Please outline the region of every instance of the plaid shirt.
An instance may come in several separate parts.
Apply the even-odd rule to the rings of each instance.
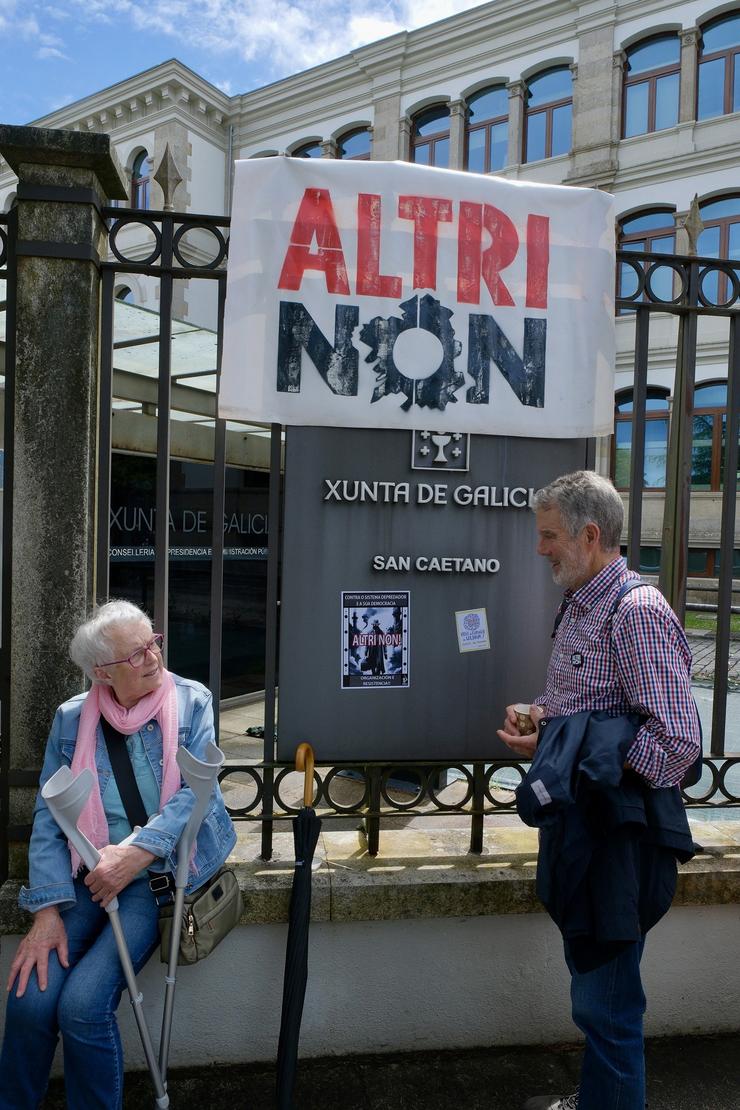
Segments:
[[[683,629],[659,590],[648,585],[625,594],[613,616],[613,609],[621,583],[640,577],[628,570],[623,557],[612,561],[587,583],[574,592],[567,591],[547,673],[545,691],[535,703],[543,706],[547,717],[569,715],[583,710],[638,711],[647,717],[627,755],[630,766],[656,788],[677,784],[699,753],[700,725],[690,686],[691,654]]]

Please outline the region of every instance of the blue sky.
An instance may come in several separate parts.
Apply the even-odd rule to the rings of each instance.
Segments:
[[[407,0],[202,0],[51,0],[0,0],[0,38],[3,56],[0,71],[0,123],[26,124],[56,109],[175,56],[229,94],[241,93],[343,54],[360,45],[437,20],[475,6],[483,0],[428,0],[423,6]]]

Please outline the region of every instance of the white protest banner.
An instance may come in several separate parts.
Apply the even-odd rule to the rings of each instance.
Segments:
[[[607,434],[612,431],[614,346],[614,214],[612,197],[593,189],[543,185],[401,163],[276,157],[237,162],[228,267],[220,415],[232,419],[286,424],[423,429],[517,436],[570,438]]]

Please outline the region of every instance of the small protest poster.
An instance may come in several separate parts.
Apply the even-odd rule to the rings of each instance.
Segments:
[[[409,606],[410,596],[408,591],[369,591],[341,592],[342,623],[341,627],[342,689],[405,688],[409,687]]]
[[[458,642],[460,652],[466,652],[491,649],[486,612],[485,608],[456,611],[455,614]]]

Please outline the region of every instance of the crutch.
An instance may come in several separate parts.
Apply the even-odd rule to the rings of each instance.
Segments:
[[[206,747],[204,760],[197,759],[190,751],[182,747],[178,748],[176,759],[183,778],[195,795],[195,803],[185,828],[178,842],[175,884],[175,897],[171,931],[159,1056],[159,1069],[162,1082],[166,1089],[166,1080],[172,1024],[181,925],[191,852],[200,826],[205,816],[218,774],[225,760],[223,752],[213,743],[209,742]]]
[[[53,817],[67,838],[72,843],[89,870],[93,870],[100,859],[100,853],[76,826],[93,784],[93,773],[88,769],[83,769],[76,777],[68,766],[63,766],[44,783],[41,793]],[[163,1110],[169,1106],[169,1100],[157,1062],[142,1007],[143,996],[138,990],[133,967],[118,913],[118,901],[115,896],[105,908],[114,934],[118,952],[148,1067],[155,1090],[157,1107]]]

